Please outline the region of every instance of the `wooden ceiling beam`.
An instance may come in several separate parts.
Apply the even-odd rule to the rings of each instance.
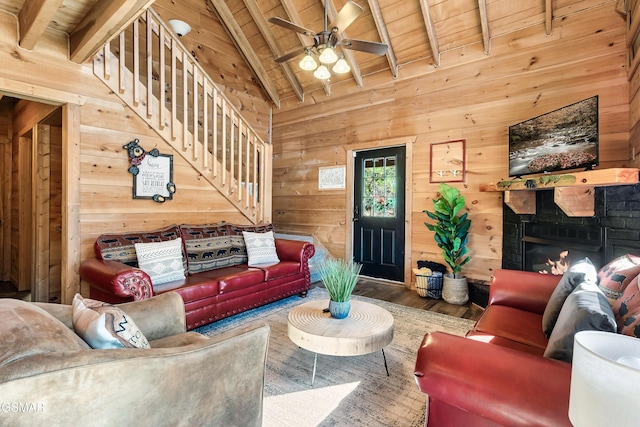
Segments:
[[[547,35],[551,35],[552,31],[552,25],[553,13],[552,0],[545,0],[545,34]]]
[[[393,78],[397,78],[398,74],[398,68],[397,59],[391,43],[391,40],[379,6],[378,0],[367,0],[378,32],[381,42],[387,45],[388,47],[386,54],[387,60],[388,61]]]
[[[363,87],[363,82],[362,77],[359,66],[356,61],[354,52],[348,49],[342,49],[345,59],[350,66],[352,75],[358,87]],[[324,8],[325,1],[327,2],[327,10],[328,22],[332,22],[334,20],[338,13],[332,1],[330,0],[320,0],[320,1]],[[348,38],[346,32],[342,31],[338,34],[340,35],[339,39]]]
[[[430,15],[430,10],[428,0],[420,0],[420,4],[427,33],[433,57],[434,67],[437,68],[440,66],[440,58],[439,43],[437,38],[434,24],[432,19]]]
[[[34,0],[25,2],[18,16],[20,35],[19,43],[22,48],[30,50],[33,49],[39,39],[44,33],[49,24],[62,4],[63,0]]]
[[[226,4],[224,0],[208,0],[213,7],[224,26],[256,77],[271,100],[279,109],[280,105],[280,100],[278,92],[275,85],[270,79],[259,58],[234,17],[233,14]]]
[[[269,26],[267,21],[258,6],[256,0],[244,0],[244,3],[258,28],[268,45],[274,55],[274,59],[283,55],[283,52],[273,34]],[[302,88],[289,63],[284,62],[280,64],[289,83],[301,102],[304,102],[304,93]]]
[[[109,1],[98,1],[71,33],[69,41],[69,54],[71,62],[82,63],[92,58],[112,37],[118,34],[152,4],[154,0],[113,0]]]
[[[487,7],[486,0],[478,0],[479,12],[480,17],[483,40],[484,52],[487,56],[490,52],[490,41],[489,22],[487,14]]]
[[[300,17],[291,0],[281,0],[281,3],[291,22],[300,25],[301,21]],[[313,45],[313,39],[309,36],[304,35],[296,32],[302,46],[305,47]],[[330,85],[325,81],[321,82],[326,95],[329,96],[330,94]]]

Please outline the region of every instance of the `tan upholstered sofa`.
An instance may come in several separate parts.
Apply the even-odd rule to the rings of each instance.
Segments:
[[[100,350],[90,348],[72,329],[72,307],[63,305],[31,303],[0,298],[0,426],[115,426],[152,425],[191,426],[198,425],[259,426],[262,422],[264,375],[269,329],[266,325],[242,330],[211,339],[195,332],[186,332],[184,304],[178,293],[166,293],[146,300],[118,305],[133,320],[149,341],[150,349],[129,348]]]

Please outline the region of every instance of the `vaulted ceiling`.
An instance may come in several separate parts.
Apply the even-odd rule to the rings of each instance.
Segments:
[[[365,89],[371,79],[391,80],[403,76],[403,69],[410,66],[423,66],[426,73],[447,65],[444,58],[456,57],[456,63],[464,63],[467,53],[480,51],[485,55],[491,55],[491,39],[536,25],[550,35],[563,15],[592,7],[608,0],[355,0],[363,12],[343,31],[338,32],[338,39],[356,39],[388,44],[385,56],[339,48],[352,69],[345,75],[333,75],[329,81],[319,81],[312,72],[301,70],[298,64],[305,47],[313,44],[313,37],[269,22],[269,18],[278,17],[317,33],[324,29],[324,0],[180,0],[185,8],[206,9],[218,16],[268,96],[277,105],[286,97],[304,98],[305,93],[320,90],[330,94],[332,85],[343,84]],[[68,33],[70,40],[70,60],[84,63],[103,44],[155,0],[0,0],[0,8],[18,17],[21,46],[31,50],[47,28]],[[332,22],[348,0],[326,0],[328,22]],[[611,5],[621,14],[625,13],[625,0],[610,0]],[[276,62],[275,59],[290,52],[301,53],[284,62]],[[179,0],[157,0],[174,3]]]

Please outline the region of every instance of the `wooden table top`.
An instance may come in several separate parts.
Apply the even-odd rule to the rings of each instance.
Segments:
[[[390,343],[393,338],[394,322],[393,316],[386,310],[376,305],[360,301],[351,300],[351,309],[347,318],[343,319],[335,319],[327,312],[323,312],[323,309],[328,308],[329,300],[318,300],[308,302],[293,308],[288,315],[288,336],[297,345],[307,350],[326,355],[349,356],[366,354],[380,350]]]

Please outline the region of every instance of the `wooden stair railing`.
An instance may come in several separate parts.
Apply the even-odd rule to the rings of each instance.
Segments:
[[[244,215],[253,223],[271,222],[271,204],[272,146],[262,140],[220,90],[203,69],[155,12],[150,7],[125,30],[104,46],[103,50],[95,56],[93,64],[94,74],[102,81],[179,153]]]

